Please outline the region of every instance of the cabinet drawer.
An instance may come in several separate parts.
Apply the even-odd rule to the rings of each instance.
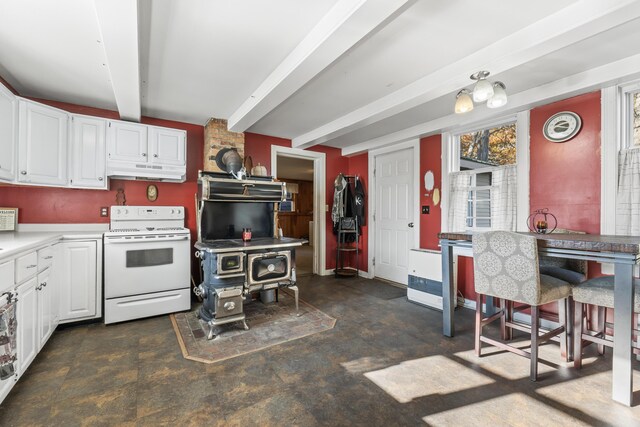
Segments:
[[[51,266],[53,262],[54,254],[54,250],[52,245],[48,247],[44,248],[37,251],[38,259],[37,258],[38,271],[42,271]]]
[[[0,264],[0,293],[4,292],[14,287],[15,281],[15,277],[14,272],[15,264],[13,260],[5,263]]]
[[[38,257],[36,252],[33,252],[21,257],[16,260],[15,269],[15,282],[20,283],[29,278],[33,276],[37,273],[37,265]]]

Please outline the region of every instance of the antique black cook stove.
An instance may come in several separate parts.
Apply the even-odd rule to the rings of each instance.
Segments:
[[[296,310],[298,310],[298,289],[296,285],[295,262],[295,247],[304,244],[305,240],[286,238],[274,238],[274,214],[277,204],[285,199],[285,184],[268,177],[258,177],[250,179],[231,179],[225,174],[200,172],[198,183],[199,188],[198,207],[198,241],[195,245],[203,270],[203,282],[193,291],[204,300],[198,312],[199,318],[210,326],[208,339],[215,338],[217,325],[240,321],[248,329],[243,307],[245,301],[252,292],[265,291],[286,287],[294,291]],[[242,240],[242,229],[251,228],[252,238],[248,241]]]

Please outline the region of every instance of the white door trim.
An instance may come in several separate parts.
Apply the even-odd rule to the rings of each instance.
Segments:
[[[325,210],[326,202],[326,154],[323,153],[288,147],[273,145],[271,147],[271,175],[277,177],[277,156],[312,160],[314,164],[314,210],[313,215],[315,238],[314,254],[313,273],[320,275],[325,274],[326,266],[326,214]]]
[[[375,267],[373,264],[373,258],[375,255],[375,229],[374,212],[376,204],[376,184],[374,172],[376,161],[375,156],[409,148],[413,150],[413,157],[414,161],[413,168],[414,175],[413,179],[414,195],[414,248],[420,248],[420,192],[421,188],[420,183],[420,139],[416,139],[408,141],[368,152],[368,170],[369,188],[367,212],[368,212],[368,230],[370,230],[368,236],[368,271],[370,277],[375,277]]]

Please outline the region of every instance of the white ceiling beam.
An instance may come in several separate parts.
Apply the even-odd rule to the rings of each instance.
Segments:
[[[229,130],[236,132],[243,132],[270,112],[306,84],[313,78],[404,6],[410,0],[339,0],[311,31],[242,104],[228,119]]]
[[[139,59],[138,16],[138,2],[134,0],[94,0],[97,17],[101,35],[101,43],[104,49],[111,83],[120,117],[124,120],[139,122],[141,117],[140,72]]]
[[[479,70],[488,70],[495,75],[510,70],[541,57],[634,19],[640,17],[640,2],[633,0],[618,1],[612,0],[581,0],[524,28],[460,60],[442,68],[388,95],[378,99],[343,116],[293,139],[292,146],[298,148],[305,148],[325,142],[451,93],[471,84],[470,74]]]
[[[508,116],[531,108],[624,82],[634,78],[640,77],[640,53],[608,64],[591,69],[533,88],[514,94],[510,94],[508,106],[497,111],[483,106],[463,115],[455,113],[364,142],[353,145],[342,149],[342,156],[349,156],[399,143],[410,140],[457,129],[470,127],[475,123],[482,123],[500,117]]]

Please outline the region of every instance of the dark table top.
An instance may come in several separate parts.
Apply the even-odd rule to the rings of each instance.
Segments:
[[[610,235],[549,233],[551,234],[523,233],[518,234],[534,236],[538,239],[538,246],[546,248],[578,250],[596,252],[612,252],[634,254],[640,254],[640,236],[618,236]],[[471,241],[473,232],[444,232],[438,234],[439,239]]]

